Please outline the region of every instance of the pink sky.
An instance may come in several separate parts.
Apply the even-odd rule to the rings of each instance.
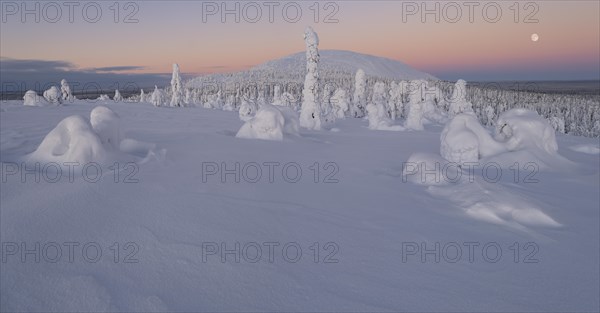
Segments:
[[[235,24],[232,16],[223,24],[218,15],[208,16],[206,24],[202,20],[203,6],[201,2],[146,2],[138,1],[139,12],[134,16],[140,22],[131,24],[115,23],[109,3],[102,2],[103,17],[95,24],[85,22],[76,8],[74,24],[68,21],[66,7],[62,8],[64,17],[57,23],[35,22],[31,16],[23,24],[18,15],[8,15],[2,24],[0,54],[4,57],[20,59],[63,60],[71,62],[82,68],[134,65],[145,67],[138,73],[169,72],[173,62],[178,62],[185,73],[199,73],[239,70],[275,58],[303,50],[302,32],[305,25],[312,25],[321,37],[320,49],[334,49],[349,50],[397,59],[424,71],[441,72],[482,69],[488,71],[510,67],[523,68],[529,71],[566,68],[571,65],[592,71],[581,76],[600,71],[600,1],[538,1],[533,3],[540,10],[530,17],[537,19],[538,23],[524,23],[525,17],[535,9],[521,2],[517,24],[512,1],[498,1],[502,14],[497,23],[485,22],[482,11],[485,1],[473,10],[474,23],[469,23],[469,8],[459,1],[463,16],[454,24],[443,21],[436,23],[432,14],[423,23],[419,14],[407,16],[403,22],[403,2],[388,1],[380,2],[335,2],[339,10],[334,16],[339,23],[322,23],[329,11],[320,7],[319,24],[313,21],[314,11],[310,9],[311,2],[299,2],[304,14],[296,24],[284,21],[280,8],[274,10],[274,24],[268,21],[268,7],[262,6],[263,17],[255,24],[244,21]],[[530,38],[533,33],[539,34],[540,40],[534,43]],[[119,18],[123,19],[127,12],[122,7]],[[442,15],[446,2],[439,2]],[[454,11],[448,10],[449,19],[455,15]],[[494,13],[492,8],[488,11],[493,18]]]

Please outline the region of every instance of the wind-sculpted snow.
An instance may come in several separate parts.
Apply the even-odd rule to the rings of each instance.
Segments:
[[[532,177],[541,170],[563,173],[572,172],[577,169],[572,162],[559,155],[554,131],[547,121],[531,110],[513,109],[501,115],[498,121],[495,138],[481,125],[473,113],[459,113],[446,125],[440,137],[441,144],[440,153],[443,159],[438,156],[420,153],[413,154],[406,163],[403,172],[405,179],[417,184],[429,186],[428,191],[433,195],[446,198],[470,216],[488,222],[522,228],[530,225],[561,226],[558,222],[543,212],[541,208],[518,196],[507,191],[499,184],[504,172],[514,171],[513,176],[516,180],[520,179],[519,174],[522,169],[529,170]],[[534,183],[538,180],[529,176],[524,179],[528,183]],[[472,175],[478,169],[483,175]],[[490,167],[493,171],[492,178],[488,176]]]
[[[484,162],[476,165],[476,158],[471,168],[462,168],[456,163],[450,162],[433,154],[421,153],[414,153],[405,163],[403,174],[405,180],[421,185],[428,186],[427,190],[431,195],[448,200],[450,204],[460,209],[468,216],[485,222],[512,227],[523,230],[527,230],[529,226],[562,226],[544,212],[540,207],[515,193],[509,191],[501,185],[500,181],[494,179],[499,176],[497,172],[493,174],[494,178],[489,177],[486,169],[482,176],[478,174],[482,167],[487,168]],[[506,168],[498,168],[494,167],[494,171],[510,171]]]

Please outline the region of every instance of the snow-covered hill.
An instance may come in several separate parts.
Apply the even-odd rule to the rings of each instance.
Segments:
[[[330,81],[339,78],[352,78],[358,69],[363,69],[368,76],[384,79],[395,80],[411,80],[418,79],[437,80],[437,78],[429,74],[413,68],[399,61],[381,57],[349,51],[337,50],[321,50],[319,67],[322,81]],[[188,83],[188,87],[199,87],[203,81],[249,81],[258,78],[288,82],[302,81],[306,72],[306,62],[305,51],[294,54],[270,61],[252,68],[249,70],[236,73],[216,74],[202,76],[192,80]]]

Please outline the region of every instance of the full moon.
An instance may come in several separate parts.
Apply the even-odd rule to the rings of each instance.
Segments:
[[[539,39],[539,35],[534,33],[534,34],[531,35],[531,39],[533,42],[537,42]]]

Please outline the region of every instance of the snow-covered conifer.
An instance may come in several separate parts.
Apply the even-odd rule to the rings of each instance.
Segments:
[[[410,92],[409,99],[407,117],[406,116],[405,126],[407,129],[418,130],[423,130],[423,101],[420,88],[413,88],[414,89]],[[420,83],[416,86],[420,87]]]
[[[178,64],[173,64],[173,71],[172,75],[171,86],[172,96],[170,105],[173,107],[179,107],[184,106],[184,101],[183,86],[180,74],[180,69]]]
[[[163,106],[165,101],[165,96],[162,90],[158,89],[156,85],[151,97],[151,101],[154,106],[157,107]]]
[[[321,120],[322,114],[320,104],[318,99],[319,79],[318,67],[319,59],[319,55],[318,48],[319,40],[318,36],[311,27],[307,27],[304,34],[304,37],[306,45],[307,73],[305,79],[303,93],[303,101],[300,116],[300,126],[310,129],[317,130],[321,129]]]
[[[123,98],[120,93],[118,89],[116,91],[115,89],[115,94],[113,99],[115,102],[119,102],[123,101]]]
[[[52,86],[47,90],[43,93],[43,97],[49,102],[53,104],[61,104],[62,102],[62,95],[58,88],[56,86]]]
[[[355,79],[355,85],[352,109],[351,113],[353,117],[359,118],[364,117],[365,113],[366,105],[366,76],[365,72],[361,69],[356,72]]]
[[[473,107],[471,103],[466,99],[466,81],[459,79],[456,83],[453,91],[451,99],[449,99],[450,104],[449,111],[450,116],[454,116],[461,113],[469,112],[473,112]]]
[[[146,102],[146,96],[143,89],[141,89],[140,94],[140,98],[139,102]]]
[[[330,100],[333,108],[333,113],[337,119],[345,119],[346,114],[349,110],[349,98],[347,94],[346,90],[342,89],[343,88],[338,88],[334,93]]]
[[[73,97],[71,89],[66,79],[62,79],[61,82],[61,86],[62,100],[65,101],[72,102],[74,99],[74,95]]]

